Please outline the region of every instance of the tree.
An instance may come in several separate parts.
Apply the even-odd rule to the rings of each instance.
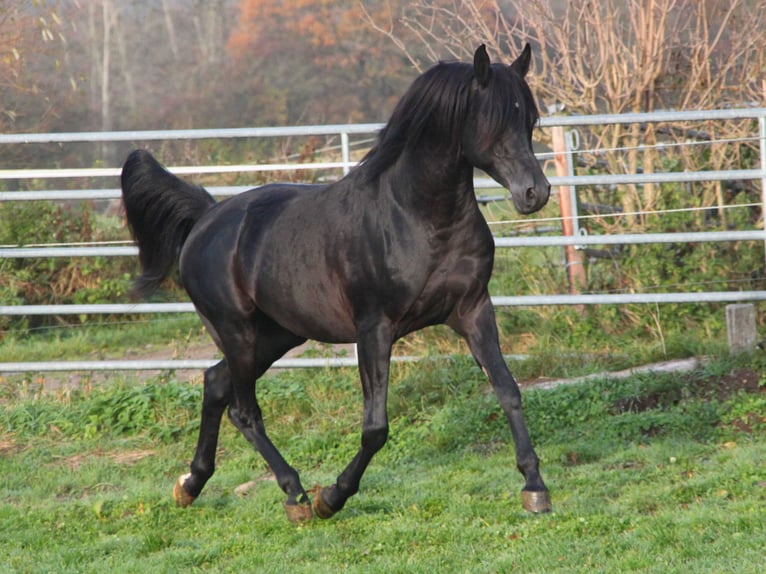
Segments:
[[[364,13],[371,12],[377,19],[389,18],[389,6],[396,11],[406,3],[402,0],[388,1],[378,0],[362,4],[324,0],[240,0],[238,23],[229,39],[228,49],[240,76],[247,75],[253,91],[272,90],[277,98],[285,100],[285,120],[291,122],[323,123],[384,120],[413,75],[411,67],[405,56],[384,37],[373,32]]]
[[[556,106],[575,114],[639,112],[661,109],[705,109],[744,105],[763,100],[763,79],[766,68],[766,0],[607,0],[599,1],[503,0],[416,0],[402,10],[399,17],[406,28],[432,51],[446,51],[464,59],[478,42],[486,42],[494,52],[511,58],[527,40],[535,45],[535,69],[529,81],[543,107]],[[604,158],[609,172],[653,171],[659,159],[652,145],[657,139],[657,129],[664,130],[663,138],[686,137],[687,130],[671,132],[663,126],[614,126],[580,131],[586,148],[628,149],[627,154],[615,153],[590,158],[592,165]],[[630,185],[622,196],[624,210],[629,213],[654,209],[659,198],[655,186],[647,185],[641,191]],[[730,167],[739,157],[714,146],[709,154],[685,155],[687,169],[698,169],[702,160],[715,169]],[[737,138],[743,127],[730,122],[726,126],[706,125],[707,134]],[[705,190],[705,205],[721,200],[720,184],[710,184]],[[638,146],[649,143],[644,152]]]
[[[43,76],[38,73],[42,61],[47,59],[53,67],[62,65],[60,54],[61,46],[67,43],[66,34],[57,10],[58,5],[55,1],[42,4],[28,2],[21,3],[8,0],[0,0],[0,130],[7,132],[32,129],[46,129],[55,113],[58,102],[66,103],[72,87],[66,85],[69,78]]]
[[[61,3],[56,1],[43,2],[0,0],[0,132],[42,132],[55,129],[59,115],[77,99],[75,78],[66,72],[67,60],[64,49],[70,40],[69,31],[62,17]],[[49,156],[46,150],[34,149],[32,154],[28,147],[14,146],[3,146],[2,154],[4,166],[10,168],[22,165],[28,167],[44,165]],[[4,181],[1,185],[12,190],[21,188],[23,181]]]

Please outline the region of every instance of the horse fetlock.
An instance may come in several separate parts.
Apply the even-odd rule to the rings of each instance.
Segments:
[[[524,476],[527,481],[527,487],[531,490],[541,490],[545,489],[545,485],[542,483],[542,479],[539,474],[539,459],[536,454],[533,452],[529,454],[520,456],[517,455],[516,465],[519,472]]]
[[[339,498],[337,495],[337,490],[335,486],[327,487],[323,488],[318,486],[311,491],[314,496],[313,501],[313,510],[316,516],[323,519],[329,519],[341,509],[345,503],[345,499],[341,499],[341,501],[338,505],[334,499]]]

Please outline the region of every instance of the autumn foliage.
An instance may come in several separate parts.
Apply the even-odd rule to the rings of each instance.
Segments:
[[[373,30],[369,24],[369,14],[380,20],[391,21],[405,3],[401,0],[365,2],[364,10],[358,2],[338,2],[330,0],[240,0],[238,8],[237,24],[230,35],[227,46],[232,63],[239,72],[259,76],[266,67],[280,70],[279,77],[271,77],[272,89],[281,90],[288,101],[288,113],[293,117],[311,118],[311,122],[343,122],[384,120],[406,84],[415,74],[407,58],[389,39]]]

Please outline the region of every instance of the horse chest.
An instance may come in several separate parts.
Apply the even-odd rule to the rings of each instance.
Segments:
[[[400,336],[427,326],[445,322],[457,305],[466,298],[484,291],[491,272],[491,260],[473,256],[442,261],[428,276],[418,294],[398,321]]]

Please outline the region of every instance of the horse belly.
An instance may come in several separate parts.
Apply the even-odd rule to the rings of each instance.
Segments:
[[[286,329],[302,337],[329,343],[346,343],[355,341],[356,331],[350,306],[343,292],[329,281],[316,278],[307,269],[302,273],[286,274],[291,279],[282,281],[278,280],[279,272],[271,274],[266,270],[261,270],[257,279],[254,299],[257,307]]]
[[[449,316],[454,305],[451,297],[446,293],[442,293],[441,297],[428,300],[419,300],[410,308],[409,312],[398,321],[397,326],[397,336],[400,337],[427,327],[444,323]]]

